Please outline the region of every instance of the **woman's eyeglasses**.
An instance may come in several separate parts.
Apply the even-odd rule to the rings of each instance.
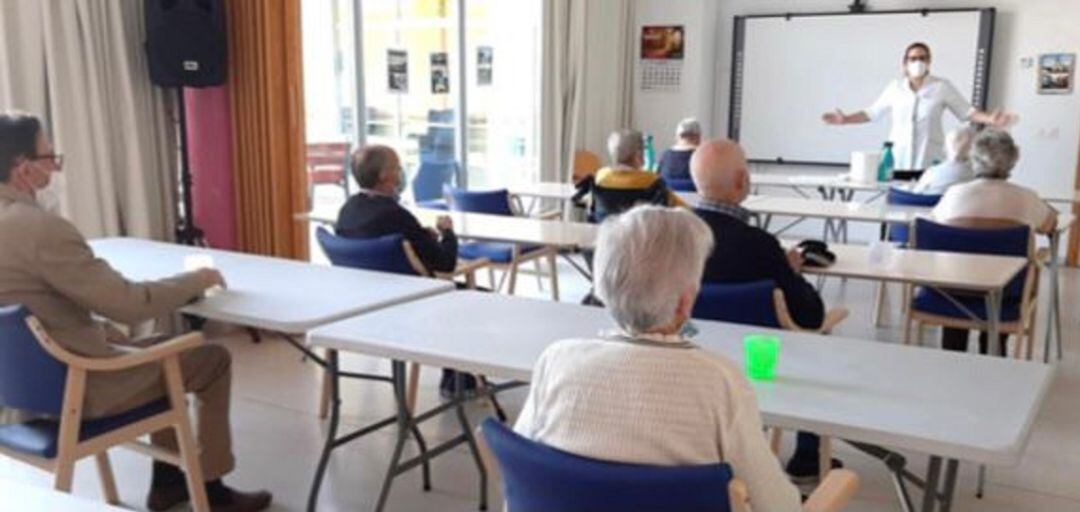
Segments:
[[[64,159],[64,155],[57,153],[51,153],[49,154],[37,155],[31,158],[31,160],[36,161],[49,161],[58,169],[62,168]]]

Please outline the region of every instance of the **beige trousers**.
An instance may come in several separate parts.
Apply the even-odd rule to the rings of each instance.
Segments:
[[[196,420],[195,426],[200,458],[204,476],[207,481],[218,479],[231,472],[236,463],[232,451],[231,429],[229,418],[231,383],[231,357],[228,351],[220,345],[203,345],[180,355],[181,372],[185,391],[195,395]],[[164,398],[166,394],[163,375],[159,364],[158,376],[115,401],[99,396],[87,399],[87,417],[97,417],[114,415]],[[88,393],[114,387],[124,381],[124,371],[113,374],[91,375]],[[178,448],[174,430],[170,428],[151,435],[151,441],[154,445],[176,452]],[[130,376],[139,381],[147,368],[135,368]]]

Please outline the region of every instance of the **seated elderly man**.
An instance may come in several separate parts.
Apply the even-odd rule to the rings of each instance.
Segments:
[[[699,289],[703,267],[712,245],[710,229],[688,210],[641,206],[605,222],[599,231],[595,262],[595,287],[619,329],[593,337],[563,340],[548,346],[535,365],[531,389],[514,429],[523,436],[566,451],[588,457],[630,463],[658,465],[687,465],[729,462],[736,476],[746,482],[754,510],[791,512],[800,508],[800,493],[787,479],[765,440],[754,393],[737,365],[698,347],[680,335],[690,315]]]
[[[1005,220],[1027,225],[1037,232],[1048,233],[1056,226],[1056,212],[1039,197],[1034,191],[1007,181],[1019,157],[1019,149],[1008,132],[998,129],[987,129],[977,135],[972,143],[970,159],[976,179],[967,183],[955,185],[949,188],[931,214],[935,220],[946,224],[978,219]],[[942,334],[942,346],[947,350],[966,351],[969,332],[965,329],[945,328]],[[979,336],[980,352],[987,353],[987,333],[983,332]],[[1003,349],[1007,335],[1002,334],[999,342]]]
[[[680,198],[669,190],[665,182],[656,174],[642,169],[644,162],[643,150],[644,146],[642,134],[636,130],[627,129],[613,132],[608,139],[608,149],[614,165],[598,170],[594,180],[593,200],[594,220],[600,221],[609,214],[617,214],[630,208],[636,204],[645,203],[669,206],[687,206]]]
[[[784,251],[776,238],[767,232],[748,223],[751,213],[740,206],[749,193],[750,183],[745,154],[736,142],[721,139],[709,141],[700,146],[691,159],[691,172],[701,200],[694,210],[708,225],[717,244],[705,265],[704,282],[740,283],[771,279],[784,293],[785,301],[793,319],[802,327],[812,329],[820,327],[824,318],[824,304],[817,291],[800,274],[803,262],[798,250]],[[818,475],[818,437],[808,433],[799,433],[796,451],[786,470],[798,481],[813,481]]]
[[[946,140],[946,149],[947,161],[937,164],[926,170],[912,188],[912,192],[931,195],[941,195],[952,185],[969,181],[974,177],[969,160],[970,148],[976,131],[969,126],[963,126],[955,129],[948,134]]]
[[[676,128],[677,141],[675,145],[664,152],[660,160],[659,169],[661,176],[670,183],[674,180],[691,180],[689,165],[692,154],[701,143],[702,135],[700,123],[696,119],[688,118],[681,121]]]
[[[450,217],[441,215],[437,220],[435,230],[423,228],[417,218],[399,203],[400,193],[405,189],[406,179],[398,155],[391,147],[379,145],[370,145],[355,151],[351,158],[351,171],[361,190],[349,199],[340,210],[335,229],[339,236],[350,238],[373,238],[400,233],[412,246],[426,269],[435,272],[451,272],[457,267],[458,243]],[[457,380],[452,370],[444,369],[440,386],[442,396],[452,397]],[[466,374],[464,381],[466,390],[476,389],[475,377]]]
[[[118,331],[95,319],[95,315],[131,325],[163,316],[200,297],[206,289],[225,283],[217,271],[205,269],[158,281],[131,282],[95,256],[80,232],[70,222],[40,207],[35,200],[35,193],[46,188],[63,162],[51,147],[37,118],[22,114],[0,114],[0,241],[0,305],[23,304],[37,317],[55,340],[70,351],[89,357],[111,357],[123,352],[115,343],[125,343]],[[255,511],[267,508],[272,498],[268,492],[242,493],[226,487],[221,479],[235,467],[229,421],[231,366],[229,353],[219,345],[204,345],[182,354],[180,360],[185,390],[196,395],[197,437],[208,497],[213,511]],[[111,416],[160,400],[166,395],[160,365],[151,365],[118,372],[88,374],[86,385],[85,417],[96,418]],[[147,507],[154,511],[167,510],[190,500],[182,471],[170,464],[154,461]],[[175,452],[178,447],[172,429],[151,435],[151,442]]]
[[[458,245],[450,217],[439,216],[436,226],[437,231],[423,228],[415,216],[399,204],[399,197],[407,182],[398,155],[391,147],[379,145],[370,145],[355,151],[351,158],[351,170],[354,178],[360,186],[360,191],[349,199],[340,210],[335,229],[339,236],[351,238],[372,238],[400,233],[412,246],[427,270],[434,272],[452,272],[457,265]]]

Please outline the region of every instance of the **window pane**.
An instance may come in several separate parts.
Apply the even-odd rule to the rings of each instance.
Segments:
[[[468,174],[470,188],[499,188],[515,182],[537,180],[539,175],[539,157],[540,37],[541,0],[466,0],[466,42],[468,122]]]
[[[441,197],[442,184],[452,179],[458,169],[454,152],[454,95],[443,79],[436,88],[432,78],[434,53],[441,64],[434,66],[452,74],[458,68],[455,56],[456,41],[455,18],[452,12],[457,0],[363,0],[363,31],[366,116],[366,131],[368,142],[389,145],[398,151],[413,189],[410,199],[425,200]]]

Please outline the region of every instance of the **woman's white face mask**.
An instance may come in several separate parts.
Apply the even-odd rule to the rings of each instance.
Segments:
[[[929,67],[927,62],[919,60],[907,62],[906,69],[910,78],[921,78],[927,74]]]

